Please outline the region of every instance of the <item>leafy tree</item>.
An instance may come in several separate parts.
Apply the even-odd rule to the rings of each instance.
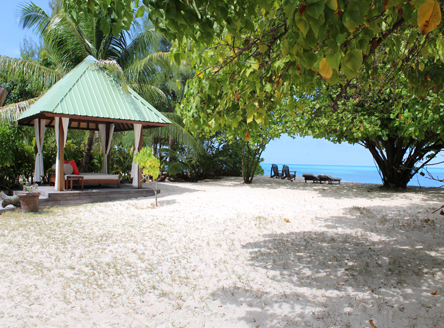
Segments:
[[[444,107],[438,97],[432,91],[427,97],[409,96],[405,87],[402,83],[397,89],[388,89],[376,96],[370,93],[359,92],[338,110],[332,110],[328,105],[330,101],[327,93],[299,98],[300,109],[295,119],[299,130],[316,137],[321,137],[336,143],[345,142],[360,144],[370,151],[379,169],[384,187],[391,188],[405,188],[412,177],[435,157],[444,146]]]
[[[269,112],[273,113],[266,122],[256,118],[254,111],[258,109],[259,105],[259,100],[255,102],[249,99],[253,106],[246,105],[247,102],[242,99],[239,93],[232,99],[233,107],[245,106],[240,115],[237,110],[233,110],[234,114],[229,117],[231,124],[227,124],[223,126],[217,124],[217,119],[220,118],[218,103],[226,101],[226,99],[218,99],[218,93],[212,96],[211,106],[205,100],[205,110],[196,109],[196,102],[199,102],[199,98],[184,99],[180,107],[179,114],[183,117],[186,124],[190,129],[195,129],[193,133],[207,136],[210,139],[215,132],[222,132],[227,138],[230,143],[241,143],[242,147],[241,155],[242,163],[242,175],[244,183],[252,183],[255,174],[260,166],[261,156],[267,144],[272,140],[279,137],[283,134],[291,132],[295,132],[294,127],[287,122],[291,117],[286,116],[286,111],[279,108],[275,108]],[[269,99],[265,102],[273,104],[273,100]]]
[[[215,158],[219,160],[209,168],[205,170],[215,176],[242,176],[242,152],[245,151],[245,141],[242,139],[227,138],[225,134],[218,133],[214,137],[209,139],[204,142],[205,152],[210,159]],[[256,171],[253,172],[253,175],[262,175],[264,172],[260,165],[258,165]],[[254,153],[254,148],[248,147],[247,149],[248,153],[247,156],[252,157]],[[211,163],[211,159],[210,161],[205,158],[201,161],[204,163]],[[262,157],[259,161],[263,161]]]
[[[192,123],[198,128],[236,126],[246,114],[247,120],[243,137],[267,123],[273,115],[272,109],[280,106],[287,111],[287,116],[307,115],[316,119],[323,113],[324,117],[309,128],[299,128],[301,133],[334,140],[365,143],[375,158],[382,172],[385,185],[403,186],[411,174],[402,171],[415,168],[415,164],[440,148],[442,134],[432,133],[423,138],[409,130],[407,117],[403,122],[407,126],[394,129],[392,124],[379,124],[377,129],[368,129],[369,138],[380,134],[385,144],[379,143],[379,152],[371,151],[376,145],[350,134],[341,132],[340,127],[351,129],[357,120],[372,126],[374,117],[394,117],[401,111],[418,114],[420,106],[431,107],[414,96],[436,101],[444,100],[441,90],[444,83],[444,42],[442,34],[441,12],[444,2],[435,0],[388,0],[384,1],[332,0],[289,1],[253,0],[245,1],[227,0],[216,2],[198,0],[191,2],[184,0],[166,3],[158,1],[142,2],[150,11],[150,17],[156,27],[169,39],[174,40],[173,55],[177,61],[191,52],[197,72],[195,79],[188,86],[187,96],[197,112]],[[105,6],[111,13],[118,4],[106,5],[106,1],[98,0],[87,6],[79,0],[66,5],[88,15]],[[313,103],[302,109],[305,103],[298,101],[308,94],[313,99],[324,94],[322,104],[317,104],[319,112],[312,116]],[[396,159],[383,159],[394,144],[405,156],[397,155]],[[362,108],[361,102],[370,106],[366,116],[359,116],[357,107]],[[402,172],[399,176],[381,168],[385,165]],[[344,120],[340,114],[349,115],[347,127],[339,120]],[[419,120],[415,120],[413,131],[424,126]],[[111,20],[110,25],[125,27],[119,20]],[[431,122],[418,115],[426,123],[439,124],[440,118]],[[411,108],[408,99],[414,99],[417,109]],[[357,106],[351,106],[349,101],[357,101]],[[132,5],[128,3],[124,10],[129,10]],[[397,101],[389,103],[390,96]]]
[[[32,146],[28,145],[23,142],[23,127],[19,127],[12,123],[8,123],[0,122],[0,189],[8,189],[14,186],[17,180],[20,176],[28,178],[33,174],[34,167],[33,163],[34,158],[34,154]]]
[[[149,183],[154,192],[156,201],[156,206],[158,206],[157,197],[157,190],[153,186],[150,181],[149,177],[152,177],[153,181],[157,179],[160,173],[160,163],[159,159],[154,156],[151,148],[147,147],[143,147],[139,152],[135,154],[134,159],[135,163],[137,163],[140,167],[145,180]]]
[[[423,82],[427,82],[427,72],[432,80],[427,85],[439,85],[443,81],[442,76],[435,72],[433,62],[427,62],[428,58],[443,60],[444,43],[440,32],[442,2],[434,0],[389,0],[385,1],[331,0],[290,1],[252,0],[243,1],[229,0],[214,2],[206,0],[165,2],[159,1],[128,2],[100,0],[88,2],[77,0],[64,2],[65,8],[79,17],[98,15],[96,13],[106,13],[102,19],[117,33],[122,29],[129,29],[131,12],[137,7],[139,14],[149,9],[151,22],[169,39],[176,41],[175,50],[184,53],[188,45],[195,54],[199,53],[204,56],[193,56],[205,77],[221,74],[247,80],[240,92],[248,90],[250,80],[274,77],[272,84],[275,93],[283,94],[287,87],[284,82],[291,81],[300,90],[311,91],[315,88],[341,83],[345,89],[337,95],[340,100],[356,78],[375,81],[390,81],[390,77],[397,76],[400,72],[415,73],[418,65],[423,65],[422,74],[410,78]],[[382,76],[360,76],[362,67],[372,67],[375,50],[385,51],[386,73]],[[181,54],[177,53],[173,56],[178,60]],[[227,96],[230,90],[222,90]],[[422,89],[422,84],[415,89]]]
[[[32,39],[25,38],[20,46],[20,48],[21,58],[25,60],[37,60],[39,56],[39,54],[41,50],[41,45],[36,44]]]
[[[226,165],[227,159],[222,152],[215,151],[211,147],[209,142],[201,139],[199,140],[200,146],[198,150],[188,147],[179,146],[177,150],[168,149],[164,148],[160,149],[160,153],[166,155],[169,159],[167,167],[167,172],[170,177],[180,174],[182,178],[188,179],[193,182],[223,174],[222,166]],[[238,157],[236,161],[240,162],[240,157]],[[238,175],[241,172],[239,168]]]

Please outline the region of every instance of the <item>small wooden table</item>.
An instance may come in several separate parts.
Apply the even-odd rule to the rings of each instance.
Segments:
[[[69,183],[70,181],[70,189],[72,192],[73,188],[73,180],[76,180],[78,185],[78,189],[80,190],[80,183],[81,181],[82,192],[84,189],[84,176],[80,175],[65,175],[66,181],[66,189],[68,189]]]

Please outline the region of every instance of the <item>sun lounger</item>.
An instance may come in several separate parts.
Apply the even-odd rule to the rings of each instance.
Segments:
[[[272,164],[271,168],[270,177],[271,178],[275,177],[277,178],[282,177],[282,172],[279,172],[278,167],[276,164]]]
[[[304,177],[305,181],[305,183],[310,180],[314,182],[312,183],[319,182],[319,178],[316,176],[310,173],[303,173],[302,176]]]
[[[328,184],[333,184],[333,182],[338,182],[339,185],[342,179],[340,178],[332,177],[329,175],[321,174],[319,175],[318,175],[320,184],[321,183],[324,182],[330,183]]]
[[[283,165],[282,173],[282,177],[280,178],[290,180],[292,183],[296,176],[296,171],[290,171],[288,166],[287,165]],[[293,174],[290,172],[294,172]]]

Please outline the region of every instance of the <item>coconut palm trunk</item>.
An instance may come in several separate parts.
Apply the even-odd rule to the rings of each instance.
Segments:
[[[8,92],[4,87],[0,86],[0,107],[4,105],[3,104],[5,100],[8,93]]]
[[[91,152],[93,148],[94,137],[95,135],[95,131],[91,130],[90,129],[86,145],[83,159],[81,168],[81,172],[87,172],[88,170],[88,166]]]

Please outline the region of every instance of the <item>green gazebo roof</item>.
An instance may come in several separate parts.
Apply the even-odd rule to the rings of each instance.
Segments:
[[[115,131],[133,130],[133,124],[142,124],[144,128],[165,126],[172,123],[151,105],[130,88],[128,94],[124,93],[122,86],[108,71],[93,63],[98,62],[92,56],[88,56],[78,65],[55,84],[35,103],[18,118],[18,125],[34,125],[33,120],[37,118],[46,119],[46,126],[54,126],[55,117],[69,117],[69,129],[98,130],[98,123],[115,123]]]

